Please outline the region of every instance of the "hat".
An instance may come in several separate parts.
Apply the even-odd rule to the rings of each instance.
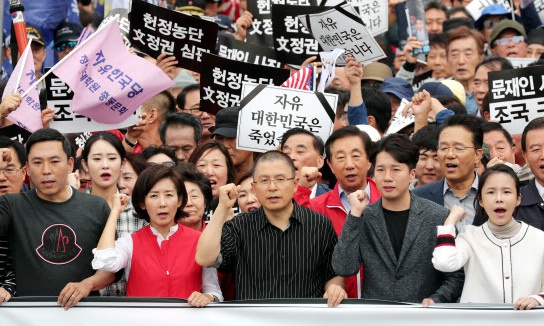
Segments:
[[[368,135],[372,141],[372,142],[376,142],[380,140],[382,138],[381,137],[378,131],[373,127],[369,125],[360,124],[355,126]]]
[[[542,29],[538,28],[538,29],[531,30],[528,35],[526,43],[527,43],[527,45],[533,44],[537,44],[544,45],[544,29]]]
[[[233,31],[231,32],[236,32],[236,27],[232,20],[228,17],[226,15],[220,14],[216,14],[211,16],[212,17],[214,22],[219,26],[219,31],[227,30],[229,29]]]
[[[447,79],[439,82],[448,87],[453,94],[461,103],[464,106],[466,102],[466,93],[464,88],[463,85],[459,82],[452,79]]]
[[[54,35],[54,45],[56,46],[62,43],[67,42],[74,41],[78,41],[79,38],[83,30],[82,26],[79,24],[67,22],[64,22],[58,26],[55,30]]]
[[[385,64],[378,62],[373,62],[364,66],[362,80],[373,80],[382,82],[388,77],[393,77],[392,72],[390,67]]]
[[[234,107],[230,107],[222,109],[217,112],[215,122],[215,126],[210,127],[209,130],[212,134],[211,136],[212,138],[216,135],[220,135],[229,138],[237,138],[237,133],[238,118],[240,110],[239,106]]]
[[[481,30],[483,29],[483,23],[487,17],[491,16],[508,15],[509,15],[508,21],[509,20],[511,19],[511,12],[506,9],[502,4],[498,3],[494,3],[494,4],[487,6],[482,12],[479,18],[475,21],[474,25],[476,29]],[[516,22],[517,21],[521,21],[521,17],[517,15],[515,15]]]
[[[385,93],[389,93],[393,95],[402,100],[403,98],[410,101],[414,95],[413,89],[411,84],[406,80],[401,78],[391,77],[386,78],[381,86],[381,91]]]
[[[423,84],[422,84],[420,88],[419,87],[419,92],[421,92],[425,89],[432,97],[441,96],[446,96],[455,97],[455,96],[449,87],[439,82],[427,82]]]
[[[468,27],[469,29],[473,29],[474,27],[474,20],[470,18],[466,18],[461,17],[457,18],[452,18],[444,21],[443,24],[443,33],[449,34],[452,31],[459,27],[464,26]]]
[[[43,46],[45,46],[45,42],[43,37],[40,31],[36,28],[32,26],[28,25],[26,25],[26,30],[28,39]]]
[[[494,26],[491,33],[490,38],[490,45],[493,49],[495,40],[498,39],[501,34],[506,30],[510,29],[515,31],[526,38],[527,38],[527,36],[524,27],[519,23],[515,21],[509,20],[503,20]]]
[[[173,81],[175,85],[171,87],[173,88],[183,88],[191,84],[193,84],[197,83],[196,80],[183,70],[180,70],[180,71]]]
[[[176,0],[175,6],[175,10],[178,11],[188,14],[192,15],[203,16],[205,13],[205,0]]]

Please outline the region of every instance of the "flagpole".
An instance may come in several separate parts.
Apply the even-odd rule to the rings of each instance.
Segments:
[[[72,51],[68,54],[56,64],[52,67],[50,68],[48,72],[44,73],[41,78],[40,78],[32,85],[22,94],[22,97],[25,97],[32,88],[36,87],[50,74],[62,63],[73,55],[77,53],[79,49],[74,49],[76,50]],[[102,27],[97,30],[96,32],[89,36],[86,40],[81,43],[78,47],[81,47],[91,40],[97,35],[104,29],[112,23],[117,21],[116,19],[112,19],[112,20]]]
[[[19,61],[23,63],[23,66],[25,64],[30,50],[31,42],[28,42],[26,47],[22,54],[20,59]],[[24,66],[19,70],[18,75],[16,81],[15,88],[13,91],[14,93],[17,92],[18,87],[20,83],[21,77],[22,79],[23,69]],[[31,89],[30,87],[29,90]],[[25,94],[26,96],[26,91]]]
[[[316,91],[317,74],[317,63],[315,62],[313,62],[313,77],[312,75],[313,80],[312,87],[312,91]]]

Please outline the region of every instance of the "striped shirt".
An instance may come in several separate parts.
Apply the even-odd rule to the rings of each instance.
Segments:
[[[271,224],[266,217],[262,207],[252,212],[239,214],[232,220],[225,223],[222,233],[219,271],[223,273],[234,273],[237,300],[274,298],[317,298],[323,296],[325,284],[336,275],[331,264],[332,253],[337,242],[337,237],[331,222],[327,217],[293,202],[294,207],[288,228],[283,231]]]
[[[0,286],[9,292],[13,296],[15,293],[15,276],[14,269],[12,263],[12,259],[9,250],[9,244],[6,238],[0,237]]]

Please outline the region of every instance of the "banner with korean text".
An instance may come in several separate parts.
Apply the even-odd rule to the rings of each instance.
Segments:
[[[270,67],[280,68],[284,65],[280,61],[276,59],[276,55],[274,49],[244,42],[236,40],[233,38],[222,35],[220,35],[218,39],[218,56],[232,60]]]
[[[165,73],[152,63],[129,52],[125,47],[120,36],[117,20],[115,19],[92,35],[55,66],[50,69],[69,86],[75,94],[72,100],[72,107],[75,113],[82,115],[104,124],[117,124],[129,118],[140,105],[158,93],[172,86],[173,82]]]
[[[263,152],[276,149],[280,143],[282,135],[288,130],[297,127],[306,129],[320,137],[325,142],[332,132],[334,116],[336,109],[338,95],[334,94],[322,93],[249,83],[243,83],[241,109],[239,116],[237,132],[237,148],[257,152]]]
[[[130,33],[132,45],[136,48],[155,58],[162,53],[175,56],[178,62],[178,66],[201,73],[202,59],[202,53],[215,53],[218,31],[218,27],[216,23],[150,4],[141,0],[133,0],[130,16]]]
[[[388,16],[389,6],[387,0],[347,0],[355,9],[363,22],[365,26],[372,35],[376,36],[385,32],[388,31],[388,22],[389,24]],[[332,7],[341,4],[344,0],[323,0],[320,4],[320,6]]]
[[[301,23],[309,30],[325,51],[331,51],[336,48],[340,48],[346,50],[339,57],[336,64],[340,66],[345,65],[345,57],[353,57],[362,64],[373,62],[382,58],[386,57],[382,49],[365,27],[361,19],[352,6],[348,2],[320,13],[307,15],[299,16]]]
[[[535,67],[522,68],[497,71],[490,71],[488,75],[490,114],[490,120],[496,120],[511,134],[521,134],[527,123],[535,118],[544,116],[544,66],[533,66]]]
[[[251,82],[259,84],[276,85],[280,85],[288,78],[290,74],[289,70],[271,67],[262,66],[226,59],[216,55],[204,53],[203,67],[201,75],[201,86],[200,91],[201,105],[201,109],[212,114],[214,114],[221,109],[226,107],[239,106],[242,92],[242,84],[246,82]]]

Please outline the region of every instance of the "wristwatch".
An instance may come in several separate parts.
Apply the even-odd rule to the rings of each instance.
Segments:
[[[138,142],[137,143],[137,139],[134,143],[128,140],[129,139],[125,136],[127,135],[125,135],[124,139],[127,145],[129,145],[131,147],[135,147]]]

